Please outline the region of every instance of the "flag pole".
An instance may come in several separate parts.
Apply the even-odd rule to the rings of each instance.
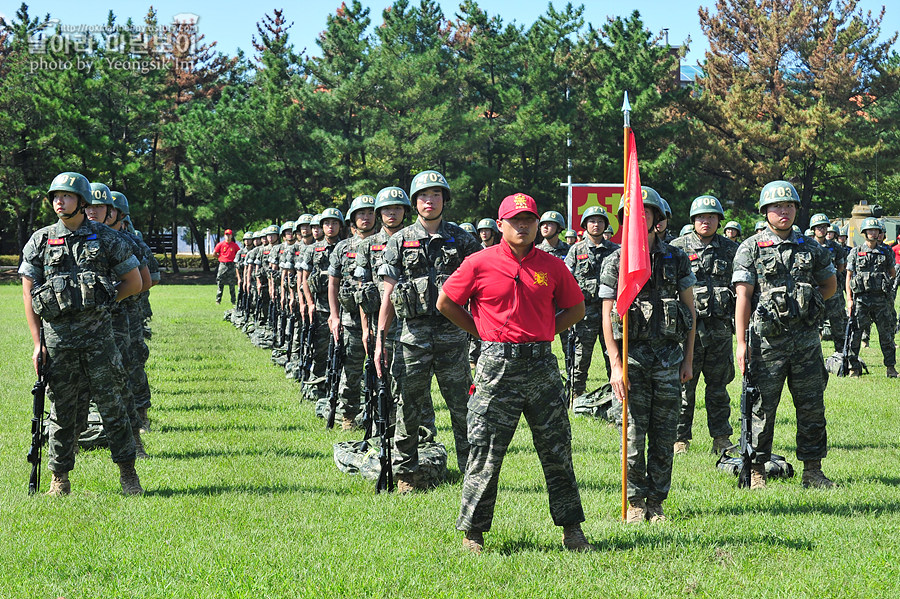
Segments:
[[[622,406],[621,473],[621,519],[626,520],[628,503],[627,496],[628,454],[628,332],[628,309],[622,316],[623,337],[622,344],[622,360],[624,392]],[[622,107],[624,119],[624,130],[623,189],[625,204],[627,206],[628,190],[628,144],[630,125],[630,113],[631,109],[626,90]],[[624,227],[624,221],[619,225]]]

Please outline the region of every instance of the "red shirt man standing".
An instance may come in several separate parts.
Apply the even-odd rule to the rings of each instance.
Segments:
[[[234,260],[240,248],[238,244],[234,242],[233,230],[227,228],[224,233],[226,238],[222,241],[218,242],[214,249],[214,253],[219,262],[216,280],[217,280],[217,288],[216,303],[220,304],[224,286],[228,285],[230,289],[231,302],[234,304],[236,300],[235,295],[235,286],[237,282]]]
[[[483,550],[483,533],[491,528],[501,464],[522,414],[529,425],[546,480],[553,523],[564,528],[563,545],[570,550],[585,551],[592,549],[579,526],[585,519],[573,469],[571,453],[571,433],[557,360],[550,348],[554,336],[580,320],[585,312],[583,294],[565,264],[557,258],[535,248],[534,243],[538,227],[538,214],[535,200],[519,192],[504,199],[499,210],[500,243],[469,256],[444,284],[436,305],[449,320],[483,342],[475,378],[475,391],[468,402],[467,433],[471,445],[464,478],[461,510],[456,526],[465,533],[463,547],[477,554]],[[471,313],[464,308],[468,301]]]

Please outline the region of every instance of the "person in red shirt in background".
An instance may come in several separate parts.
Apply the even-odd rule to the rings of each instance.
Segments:
[[[571,450],[571,432],[562,382],[551,344],[556,334],[578,322],[585,314],[584,296],[563,261],[534,247],[539,215],[534,199],[519,192],[504,199],[499,208],[501,242],[468,257],[443,285],[436,307],[452,322],[481,341],[482,352],[476,367],[474,391],[468,402],[467,433],[471,446],[465,471],[461,511],[455,527],[465,533],[462,547],[476,554],[483,551],[484,533],[491,528],[501,465],[521,415],[525,415],[546,480],[550,511],[555,524],[564,528],[563,543],[568,550],[587,551],[592,549],[580,527],[585,518],[574,473]],[[471,313],[464,308],[468,301]]]
[[[237,282],[234,260],[236,255],[240,249],[240,246],[234,242],[233,230],[227,228],[224,233],[225,237],[223,241],[218,242],[214,249],[214,253],[219,262],[216,280],[217,286],[216,303],[220,304],[225,284],[229,286],[231,299],[231,303],[235,305],[235,286]]]

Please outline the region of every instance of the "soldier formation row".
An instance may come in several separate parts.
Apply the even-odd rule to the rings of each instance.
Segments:
[[[90,411],[99,412],[114,462],[118,464],[124,494],[143,494],[134,459],[147,457],[140,434],[149,430],[148,410],[152,400],[144,366],[150,353],[144,338],[150,334],[146,324],[150,317],[149,289],[160,280],[158,261],[131,224],[127,197],[101,183],[91,183],[81,174],[66,171],[54,178],[47,194],[60,221],[35,232],[24,248],[20,268],[26,317],[34,344],[33,360],[36,371],[45,376],[47,395],[51,402],[48,438],[50,467],[52,478],[48,494],[54,496],[70,494],[69,472],[74,468],[79,436],[87,429]]]

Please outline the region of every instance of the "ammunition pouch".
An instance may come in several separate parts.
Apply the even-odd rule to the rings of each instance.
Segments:
[[[308,283],[310,290],[313,295],[319,295],[327,291],[328,279],[328,275],[327,271],[318,270],[311,273],[308,278]]]
[[[44,320],[51,320],[59,316],[83,309],[109,305],[115,296],[115,289],[110,280],[91,271],[78,272],[75,281],[69,275],[54,276],[44,283],[31,291],[32,301],[32,307],[35,313]]]
[[[727,287],[718,287],[694,286],[694,302],[698,320],[712,317],[717,318],[732,318],[734,311],[734,293]]]
[[[370,281],[364,283],[355,291],[356,301],[365,314],[369,315],[378,313],[381,303],[381,295],[376,284]]]
[[[599,284],[598,279],[590,278],[588,279],[583,279],[579,282],[586,304],[590,304],[596,302],[598,299]]]
[[[855,272],[851,278],[850,284],[852,293],[874,292],[893,293],[893,282],[886,272]]]
[[[352,284],[343,278],[338,290],[338,299],[339,303],[345,310],[354,314],[358,312],[358,307],[355,290]]]
[[[408,319],[430,314],[430,304],[429,299],[431,286],[427,277],[421,277],[408,281],[398,282],[390,296],[398,317]]]

